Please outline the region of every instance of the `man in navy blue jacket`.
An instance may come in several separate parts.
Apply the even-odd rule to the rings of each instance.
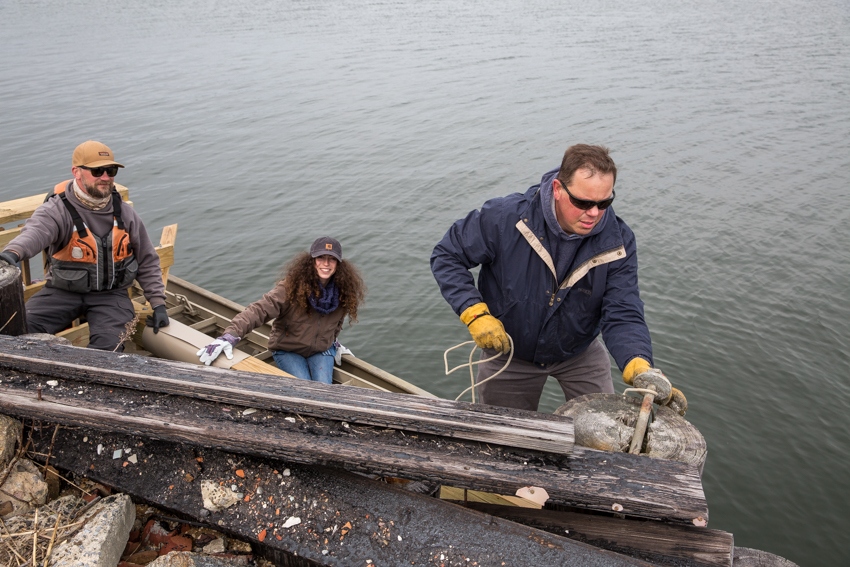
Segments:
[[[540,183],[525,192],[490,200],[451,226],[431,255],[431,269],[446,300],[465,323],[485,359],[510,350],[509,334],[513,341],[513,358],[508,368],[493,379],[483,383],[505,365],[505,356],[480,365],[477,380],[482,403],[536,411],[545,381],[550,374],[558,380],[567,400],[588,393],[613,392],[610,364],[605,348],[598,339],[600,331],[627,384],[657,389],[656,403],[668,404],[684,415],[687,405],[685,398],[652,364],[651,342],[638,289],[636,244],[633,232],[611,209],[617,171],[606,147],[580,144],[567,149],[560,168],[545,173]],[[481,265],[477,288],[469,269]]]

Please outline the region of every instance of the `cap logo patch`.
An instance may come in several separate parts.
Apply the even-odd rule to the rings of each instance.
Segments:
[[[326,243],[325,245],[325,249],[329,250],[333,250],[333,245],[330,243]]]
[[[99,152],[100,157],[101,156],[108,157],[110,156],[109,152]]]

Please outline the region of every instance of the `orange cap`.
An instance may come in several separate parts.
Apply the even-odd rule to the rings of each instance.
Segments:
[[[90,140],[81,144],[74,150],[72,158],[72,166],[99,167],[113,165],[123,168],[123,165],[114,161],[114,155],[108,146],[102,143]]]

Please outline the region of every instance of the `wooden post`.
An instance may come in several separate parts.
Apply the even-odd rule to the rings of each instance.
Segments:
[[[26,314],[21,276],[21,271],[16,267],[0,261],[0,333],[12,336],[18,336],[27,333]]]

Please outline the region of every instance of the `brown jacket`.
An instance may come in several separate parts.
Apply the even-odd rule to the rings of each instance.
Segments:
[[[284,283],[281,281],[258,301],[251,304],[241,313],[234,317],[225,332],[238,337],[243,337],[256,328],[273,319],[272,331],[269,340],[269,349],[291,352],[307,357],[328,350],[341,332],[345,313],[341,307],[327,315],[323,315],[310,308],[309,313],[305,313],[302,308],[288,303]]]

